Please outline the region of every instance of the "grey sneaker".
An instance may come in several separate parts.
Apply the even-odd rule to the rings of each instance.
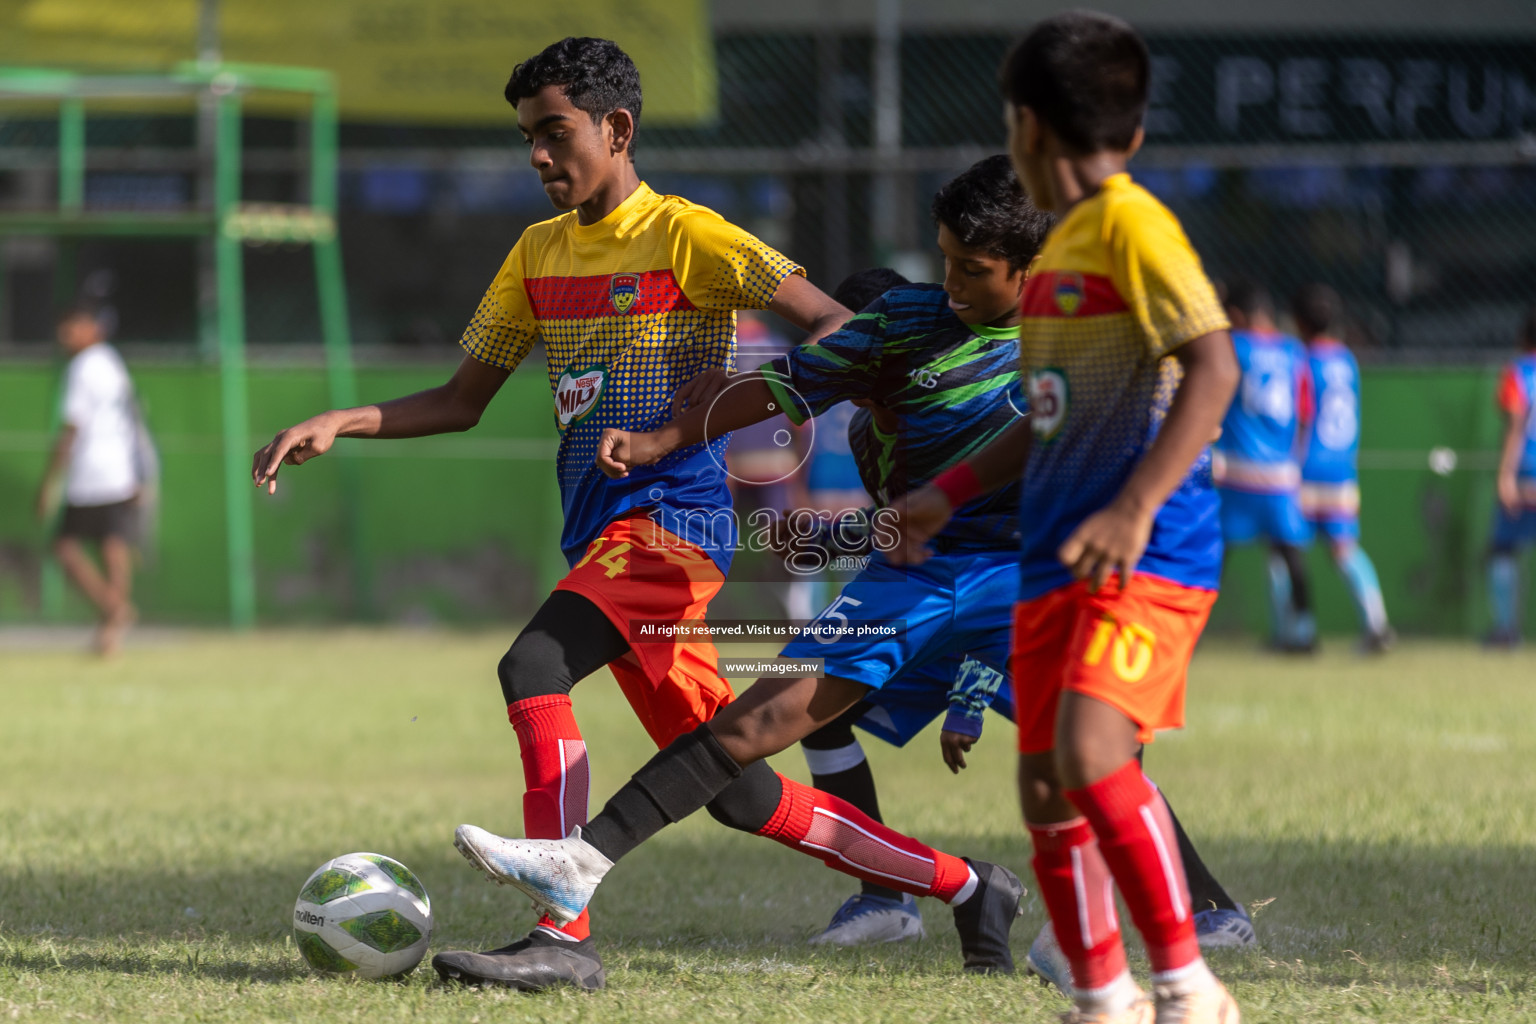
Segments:
[[[810,945],[850,946],[923,939],[926,935],[915,898],[907,894],[900,900],[861,893],[851,897],[842,904],[826,929],[809,940]]]
[[[1253,945],[1257,939],[1249,914],[1240,907],[1236,909],[1214,908],[1199,911],[1193,916],[1200,949],[1233,948]]]

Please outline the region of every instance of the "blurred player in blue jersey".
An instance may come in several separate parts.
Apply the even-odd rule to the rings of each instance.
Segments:
[[[1362,650],[1380,654],[1391,646],[1396,637],[1388,622],[1382,592],[1373,563],[1361,545],[1359,519],[1360,495],[1357,466],[1361,422],[1360,375],[1356,359],[1340,338],[1343,306],[1337,292],[1327,285],[1316,283],[1304,286],[1293,297],[1291,307],[1298,334],[1308,347],[1310,372],[1315,398],[1315,414],[1310,424],[1299,499],[1304,517],[1325,539],[1334,562],[1345,580],[1359,616],[1362,630]]]
[[[1497,478],[1498,497],[1489,562],[1489,597],[1495,623],[1487,641],[1495,646],[1514,646],[1520,640],[1519,571],[1517,559],[1519,548],[1536,541],[1536,306],[1529,311],[1522,328],[1522,354],[1507,365],[1501,379],[1496,399],[1506,421]]]
[[[864,480],[861,458],[873,442],[874,417],[880,416],[885,434],[894,429],[894,416],[864,397],[837,404],[816,418],[806,473],[807,507],[828,522],[842,513],[863,508],[874,493]],[[851,310],[860,311],[891,288],[910,283],[904,276],[889,268],[871,268],[851,274],[833,293],[833,299]],[[805,618],[827,604],[838,586],[853,574],[831,567],[802,577],[805,596],[809,607]],[[868,554],[862,548],[859,552],[829,551],[829,556]]]
[[[960,650],[897,675],[838,719],[801,740],[814,787],[849,802],[876,820],[882,820],[873,774],[852,728],[858,727],[900,748],[945,712],[941,741],[942,757],[954,772],[965,767],[964,755],[981,735],[984,711],[999,697],[1007,632],[1000,630],[995,648],[980,652],[981,660]],[[901,416],[886,403],[863,397],[835,405],[816,417],[816,446],[838,454],[839,483],[849,485],[827,499],[870,516],[869,499],[882,507],[890,502],[893,455],[901,429]],[[999,292],[995,305],[1012,301],[1010,262],[1028,263],[1050,223],[1030,208],[1022,226],[1003,216],[981,229],[977,197],[966,193],[957,180],[935,199],[934,214],[947,213],[952,221],[968,220],[972,227],[962,239],[969,247],[993,251],[990,258],[945,262],[951,274],[960,275],[986,261],[997,264],[991,280]],[[852,945],[922,938],[926,933],[914,898],[876,881],[864,881],[860,893],[845,900],[826,929],[811,939],[812,944]],[[832,294],[841,305],[860,311],[873,307],[889,292],[899,294],[906,289],[932,290],[932,286],[914,285],[894,270],[873,268],[851,275]],[[869,557],[874,549],[872,532],[822,529],[816,537],[795,538],[791,550],[817,540],[827,556]],[[1003,686],[999,711],[1011,719],[1011,698]],[[812,495],[816,494],[817,467],[813,448]],[[999,159],[995,169],[1001,174],[1007,166]]]
[[[1311,651],[1317,643],[1303,552],[1312,532],[1302,515],[1299,500],[1301,473],[1299,458],[1311,412],[1311,378],[1306,348],[1296,338],[1280,333],[1275,325],[1273,304],[1264,289],[1249,281],[1231,283],[1226,298],[1227,315],[1233,323],[1232,341],[1242,372],[1242,383],[1226,415],[1213,454],[1213,474],[1220,493],[1222,536],[1229,547],[1266,539],[1272,544],[1269,572],[1273,646],[1282,651]]]

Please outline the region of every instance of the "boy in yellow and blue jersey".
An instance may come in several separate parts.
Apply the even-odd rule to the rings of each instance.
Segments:
[[[560,442],[556,463],[565,523],[560,545],[572,568],[504,655],[497,670],[524,767],[523,826],[527,835],[557,838],[586,822],[589,778],[587,752],[571,708],[570,689],[606,664],[649,734],[659,746],[696,727],[733,699],[709,642],[630,643],[632,620],[700,620],[729,567],[736,536],[722,459],[728,436],[683,449],[623,481],[609,480],[592,463],[605,428],[647,429],[666,422],[677,386],[706,370],[732,367],[737,309],[770,309],[817,337],[839,326],[849,313],[807,282],[799,266],[709,209],[652,191],[639,178],[632,160],[642,101],[638,71],[621,49],[608,40],[568,37],[516,67],[505,91],[545,191],[561,215],[527,229],[509,254],[462,337],[464,358],[443,386],[378,405],[328,412],[282,432],[254,458],[255,483],[274,489],[281,464],[297,465],[327,451],[337,437],[412,437],[471,428],[507,377],[542,341]],[[603,985],[603,971],[585,914],[567,923],[542,918],[525,939],[486,953],[453,951],[437,954],[433,964],[443,979],[537,990],[560,982],[590,989]],[[712,803],[710,810],[740,828],[757,829],[778,805],[780,781],[761,765]]]
[[[1220,582],[1222,544],[1208,451],[1240,378],[1223,309],[1178,221],[1125,171],[1141,141],[1151,72],[1148,49],[1129,24],[1095,12],[1073,11],[1041,21],[1011,52],[1001,73],[1012,157],[1034,203],[1059,217],[1023,295],[1020,351],[1028,381],[1032,434],[1007,435],[898,503],[903,537],[897,556],[919,563],[954,508],[1020,477],[1021,581],[1010,658],[1019,731],[1021,804],[1034,848],[1034,872],[1074,981],[1072,1024],[1236,1024],[1240,1010],[1201,958],[1172,826],[1137,764],[1136,749],[1159,729],[1182,727],[1186,669]],[[1152,969],[1153,1001],[1130,976],[1113,903],[1117,886],[1143,938]]]

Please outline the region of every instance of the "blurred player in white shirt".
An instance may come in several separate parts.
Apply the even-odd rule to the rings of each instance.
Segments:
[[[95,606],[99,617],[96,645],[102,655],[114,654],[137,614],[131,600],[133,554],[138,535],[141,482],[137,446],[137,416],[131,380],[119,354],[106,342],[99,322],[91,310],[76,306],[59,317],[57,341],[69,356],[62,407],[62,423],[37,500],[38,520],[47,521],[53,511],[62,482],[64,510],[54,542],[54,552],[69,578]],[[99,546],[100,566],[87,551],[86,541]]]

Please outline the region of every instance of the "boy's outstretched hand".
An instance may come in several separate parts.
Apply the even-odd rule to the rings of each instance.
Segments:
[[[931,555],[927,543],[939,533],[950,520],[953,510],[945,493],[932,485],[926,485],[901,497],[890,505],[896,516],[893,526],[898,536],[897,544],[883,552],[894,565],[920,565]]]
[[[970,751],[977,739],[961,733],[941,729],[940,739],[943,761],[955,775],[968,766],[964,754]]]
[[[271,442],[257,451],[253,458],[253,481],[257,487],[266,486],[270,495],[275,493],[277,474],[282,464],[298,465],[327,452],[334,443],[338,432],[338,425],[332,413],[323,413],[278,433]]]
[[[1128,585],[1132,574],[1149,541],[1154,517],[1152,513],[1144,512],[1118,499],[1084,520],[1058,549],[1058,558],[1080,580],[1088,580],[1091,592],[1097,592],[1113,573],[1119,573],[1122,588]]]
[[[610,478],[621,479],[626,477],[633,467],[654,464],[665,454],[652,432],[629,431],[615,428],[605,428],[600,438],[595,460],[599,468]]]

